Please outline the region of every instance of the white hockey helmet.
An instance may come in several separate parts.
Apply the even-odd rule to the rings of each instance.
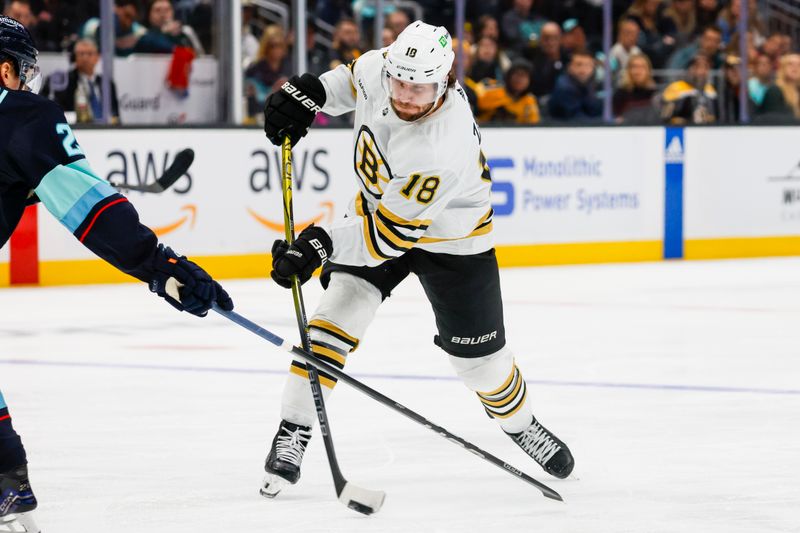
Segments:
[[[447,79],[455,57],[452,47],[452,38],[444,27],[430,25],[418,20],[412,23],[398,35],[396,41],[389,46],[384,61],[384,79],[388,82],[390,77],[402,82],[414,84],[434,84],[435,93],[434,102],[443,95],[447,88]],[[390,94],[392,84],[388,83]]]

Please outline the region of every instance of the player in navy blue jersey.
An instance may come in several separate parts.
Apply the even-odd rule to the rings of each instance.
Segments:
[[[39,201],[86,247],[113,266],[147,283],[150,289],[176,308],[198,316],[205,316],[214,302],[227,311],[234,308],[230,296],[202,268],[158,242],[156,235],[141,223],[134,207],[106,181],[93,172],[64,115],[57,105],[36,93],[40,75],[36,64],[38,53],[29,32],[16,20],[0,15],[0,248],[7,242],[18,223],[27,204]],[[0,391],[0,531],[11,523],[9,516],[26,531],[38,532],[30,514],[37,504],[28,480],[26,455],[20,438],[13,429],[8,409]]]

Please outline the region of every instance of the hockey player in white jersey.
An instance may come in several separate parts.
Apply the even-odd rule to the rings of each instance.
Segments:
[[[573,469],[574,460],[567,446],[535,419],[525,381],[506,343],[498,268],[493,246],[490,172],[480,145],[480,136],[465,95],[450,73],[454,57],[451,38],[446,29],[417,21],[404,30],[390,47],[366,53],[348,66],[341,65],[317,78],[309,73],[293,77],[266,101],[265,130],[270,141],[279,146],[286,135],[296,144],[307,132],[318,110],[335,116],[355,109],[353,160],[358,191],[345,217],[325,228],[314,226],[305,229],[291,246],[279,239],[273,246],[273,280],[287,288],[296,273],[304,283],[323,264],[321,280],[326,290],[309,324],[312,349],[317,356],[340,368],[362,339],[379,305],[410,272],[417,275],[433,308],[438,332],[433,342],[444,351],[464,384],[475,392],[484,409],[520,447],[551,475],[565,479]],[[273,498],[286,483],[296,483],[316,415],[304,362],[294,360],[283,394],[280,425],[266,460],[266,476],[260,493]],[[320,370],[320,380],[326,400],[337,380]]]

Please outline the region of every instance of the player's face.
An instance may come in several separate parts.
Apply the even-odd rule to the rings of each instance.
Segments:
[[[413,121],[425,115],[433,106],[436,100],[436,84],[419,84],[409,83],[389,77],[390,94],[392,106],[398,117],[407,121]]]

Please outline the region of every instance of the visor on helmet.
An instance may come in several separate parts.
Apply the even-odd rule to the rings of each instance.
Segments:
[[[38,65],[29,63],[25,61],[20,61],[20,89],[32,92],[37,94],[41,88],[42,84],[42,77],[40,69]]]
[[[386,72],[386,84],[387,90],[391,99],[400,103],[418,106],[425,106],[434,103],[440,97],[439,83],[414,83],[409,81],[396,78]]]

